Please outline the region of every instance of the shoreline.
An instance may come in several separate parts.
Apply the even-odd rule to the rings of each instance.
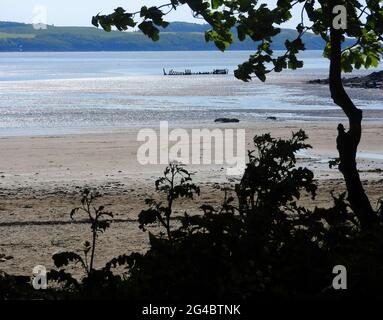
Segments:
[[[154,173],[161,165],[141,166],[137,160],[137,151],[144,142],[137,141],[138,128],[115,129],[107,131],[102,130],[91,133],[85,133],[79,132],[74,134],[23,136],[6,136],[0,137],[0,147],[3,153],[0,159],[0,187],[11,186],[13,180],[23,180],[22,184],[30,182],[43,183],[49,181],[66,181],[86,179],[103,181],[105,177],[114,177],[128,175],[132,172]],[[245,150],[253,150],[252,140],[254,136],[270,132],[275,137],[288,138],[292,131],[305,130],[309,138],[307,142],[313,146],[302,158],[308,157],[312,160],[321,160],[337,157],[336,147],[337,121],[287,121],[261,120],[259,121],[246,121],[233,124],[207,123],[188,125],[181,125],[169,124],[169,131],[178,128],[183,128],[189,133],[194,129],[244,129],[246,134],[245,141]],[[371,164],[363,162],[374,161],[377,166],[381,165],[383,152],[381,148],[381,141],[383,134],[383,121],[365,121],[363,129],[363,136],[358,150],[361,169]],[[213,167],[223,167],[219,165],[200,165],[190,165],[203,171],[209,170]],[[159,126],[147,127],[153,130],[159,134]],[[327,171],[326,167],[320,167],[318,173]]]
[[[287,126],[299,126],[299,124],[306,126],[312,123],[319,125],[324,124],[326,125],[331,124],[335,129],[338,123],[348,121],[341,111],[335,110],[321,110],[315,111],[311,110],[307,111],[303,110],[299,111],[301,116],[292,115],[284,118],[280,115],[289,114],[293,111],[299,110],[265,110],[259,109],[259,113],[264,113],[263,117],[258,117],[251,120],[243,120],[244,117],[238,116],[239,122],[234,125],[229,123],[223,124],[215,123],[214,119],[204,120],[199,121],[197,120],[178,122],[168,122],[170,129],[176,129],[181,128],[186,130],[204,128],[250,128],[254,125],[257,126],[261,123],[261,130],[265,122],[271,125],[270,127],[286,125]],[[0,132],[0,140],[19,138],[54,138],[74,136],[101,135],[119,134],[133,132],[143,129],[151,129],[158,130],[159,126],[159,122],[154,123],[139,123],[128,126],[120,127],[113,126],[92,128],[69,128],[55,129],[51,128],[47,129],[21,129],[19,130],[13,129],[8,132]],[[365,110],[362,124],[366,126],[378,126],[383,123],[383,110]],[[339,116],[326,116],[322,115],[327,111],[336,112]],[[273,111],[278,112],[277,117]],[[242,113],[247,110],[241,110]],[[250,113],[255,110],[249,110]]]
[[[73,250],[80,251],[84,241],[90,237],[89,225],[81,222],[71,222],[69,215],[72,208],[78,206],[80,198],[79,191],[85,187],[97,188],[103,196],[96,203],[105,206],[114,213],[116,221],[112,223],[112,227],[101,237],[98,248],[96,266],[101,266],[103,262],[119,253],[142,252],[148,248],[148,234],[138,228],[137,218],[139,211],[146,208],[145,199],[154,194],[154,182],[162,173],[164,165],[140,166],[137,161],[136,155],[139,144],[136,138],[136,131],[131,129],[106,133],[53,136],[0,138],[0,147],[2,154],[0,162],[0,255],[13,256],[5,261],[0,261],[0,270],[14,274],[29,274],[35,265],[42,264],[52,268],[51,255],[58,251]],[[335,139],[337,123],[321,122],[291,123],[272,121],[259,121],[234,124],[212,124],[209,128],[246,128],[246,149],[252,149],[252,139],[255,134],[271,132],[273,136],[286,138],[302,127],[310,137],[308,143],[313,144],[313,149],[298,157],[298,165],[307,167],[314,171],[319,188],[317,198],[314,202],[309,198],[302,199],[304,205],[312,208],[316,206],[329,206],[329,196],[332,189],[337,194],[344,192],[345,188],[341,175],[336,169],[330,169],[324,160],[336,155]],[[219,205],[224,197],[220,186],[227,186],[232,189],[241,177],[226,176],[222,165],[191,165],[186,168],[194,173],[193,180],[202,190],[201,196],[193,202],[189,201],[181,201],[175,208],[177,214],[182,214],[186,210],[191,214],[200,214],[199,206],[203,204]],[[362,159],[358,162],[361,176],[373,204],[380,198],[383,185],[383,159]],[[360,146],[360,152],[381,154],[381,144],[383,132],[383,123],[365,123],[363,139]]]

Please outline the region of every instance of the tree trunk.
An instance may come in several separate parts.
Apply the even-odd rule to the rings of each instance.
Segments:
[[[346,184],[348,195],[348,200],[352,209],[360,221],[362,228],[377,222],[377,216],[374,211],[362,185],[357,168],[356,159],[357,148],[360,142],[362,130],[361,126],[362,118],[362,111],[356,107],[346,92],[342,83],[341,74],[341,49],[342,31],[331,28],[330,34],[331,40],[331,47],[330,68],[329,81],[331,96],[334,102],[341,107],[348,118],[349,122],[349,129],[347,132],[342,124],[338,124],[337,150],[338,149],[340,161],[339,170],[343,174]]]

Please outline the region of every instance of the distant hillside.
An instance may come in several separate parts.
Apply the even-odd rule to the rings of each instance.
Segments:
[[[147,38],[140,32],[121,32],[115,31],[108,33],[102,30],[91,27],[60,27],[50,26],[45,30],[35,30],[30,24],[26,24],[10,22],[0,22],[0,51],[96,51],[144,51],[157,50],[161,51],[168,50],[216,50],[214,43],[206,43],[204,39],[204,32],[209,29],[208,25],[197,24],[181,22],[173,22],[167,28],[162,31],[160,41],[154,42]],[[283,29],[280,35],[274,37],[273,49],[284,49],[284,41],[287,39],[294,39],[297,34],[295,30]],[[304,39],[306,44],[306,48],[310,50],[323,49],[323,40],[319,37],[312,34],[305,34]],[[229,48],[232,50],[255,50],[256,44],[250,40],[242,42],[237,41]]]
[[[196,32],[203,33],[211,28],[208,24],[186,23],[188,22],[173,22],[169,24],[169,26],[161,30],[168,32]]]

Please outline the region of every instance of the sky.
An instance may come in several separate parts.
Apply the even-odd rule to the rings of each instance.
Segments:
[[[143,5],[149,6],[163,4],[168,0],[15,0],[0,0],[0,21],[9,21],[31,23],[46,13],[47,23],[59,26],[91,26],[91,17],[98,13],[111,13],[116,8],[120,6],[125,8],[129,12],[138,10]],[[190,9],[186,6],[182,6],[167,16],[167,21],[183,21],[201,23],[204,22],[192,17]],[[298,22],[296,18],[292,23],[288,23],[284,27],[294,28]],[[294,16],[299,17],[300,13],[300,8],[295,8]],[[277,0],[264,0],[261,2],[267,2],[273,6]]]

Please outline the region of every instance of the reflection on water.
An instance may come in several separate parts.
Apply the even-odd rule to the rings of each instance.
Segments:
[[[163,119],[178,124],[187,122],[200,124],[205,122],[212,123],[216,117],[236,117],[242,120],[263,119],[268,116],[277,116],[278,120],[295,119],[301,120],[320,119],[343,116],[330,100],[326,87],[302,85],[304,79],[326,77],[327,61],[322,58],[320,52],[313,51],[304,53],[305,69],[295,72],[288,72],[271,76],[270,81],[264,84],[256,80],[250,83],[244,83],[234,78],[233,69],[247,58],[250,52],[231,52],[223,54],[218,52],[171,52],[83,53],[0,53],[0,135],[72,132],[76,130],[88,131],[97,128],[121,127],[155,125]],[[218,76],[162,76],[162,68],[181,70],[189,68],[195,71],[210,71],[216,68],[230,68],[230,74]],[[381,110],[381,99],[368,98],[368,103],[364,98],[356,101],[362,108],[369,110]]]

